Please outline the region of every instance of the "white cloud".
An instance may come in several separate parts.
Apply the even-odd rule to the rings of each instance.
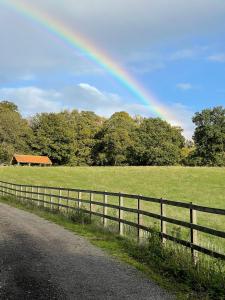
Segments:
[[[184,131],[183,130],[183,135],[188,139],[192,139],[192,138],[194,131],[194,125],[192,121],[192,118],[195,112],[194,111],[194,110],[187,106],[182,104],[183,103],[176,102],[178,103],[172,103],[171,106],[172,109],[176,114],[178,122],[180,123]]]
[[[225,53],[218,53],[210,56],[208,56],[208,60],[221,63],[225,63]]]
[[[58,92],[53,90],[44,90],[36,87],[30,86],[31,87],[11,88],[4,88],[0,89],[0,97],[2,100],[6,100],[14,102],[19,106],[20,111],[22,111],[23,115],[27,116],[32,115],[36,113],[43,112],[50,112],[59,111],[62,107],[61,99],[62,95]]]
[[[178,89],[186,91],[189,90],[193,89],[193,85],[189,83],[178,83],[176,86]]]
[[[95,95],[102,97],[104,97],[104,94],[99,90],[95,87],[90,85],[91,84],[85,83],[81,83],[79,84],[78,85],[78,86],[85,90],[89,92],[90,94]]]
[[[8,100],[17,104],[23,115],[28,116],[36,114],[34,113],[47,112],[58,112],[64,109],[69,109],[88,110],[93,111],[100,115],[108,117],[112,115],[115,112],[122,111],[126,111],[132,115],[141,115],[145,117],[150,117],[152,116],[147,106],[137,102],[126,101],[117,94],[102,91],[95,87],[87,83],[80,83],[80,84],[68,87],[59,91],[39,88],[34,86],[19,88],[4,88],[0,89],[0,100]],[[181,124],[182,128],[184,128],[184,132],[185,136],[190,138],[193,133],[193,127],[191,121],[191,117],[193,116],[193,112],[185,106],[179,103],[171,104],[170,109],[176,114],[176,123]]]
[[[125,110],[126,111],[133,115],[138,114],[146,115],[147,110],[145,105],[142,105],[138,103],[129,103],[124,101],[119,95],[102,91],[87,83],[80,83],[80,84],[64,88],[59,91],[47,89],[43,89],[32,86],[17,88],[4,88],[0,89],[0,99],[11,101],[17,104],[20,110],[24,116],[27,116],[42,112],[58,112],[64,109],[70,109],[89,110],[94,111],[98,114],[108,117],[117,111]]]
[[[80,83],[80,84],[68,87],[63,90],[66,105],[70,108],[77,108],[80,110],[88,110],[95,111],[97,114],[102,115],[107,117],[111,116],[114,112],[123,110],[128,112],[132,115],[139,114],[145,115],[150,112],[146,108],[146,106],[139,103],[133,103],[129,101],[125,101],[121,96],[115,93],[112,93],[100,90],[97,88],[87,83]]]

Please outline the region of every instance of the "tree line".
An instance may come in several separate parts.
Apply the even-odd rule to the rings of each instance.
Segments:
[[[101,166],[138,165],[160,166],[165,165],[196,165],[225,166],[225,109],[221,107],[210,108],[194,114],[193,121],[196,126],[193,141],[186,141],[182,134],[182,128],[172,126],[167,122],[158,118],[131,117],[127,112],[116,112],[109,119],[98,116],[94,112],[73,110],[56,113],[40,113],[29,119],[24,119],[19,112],[17,107],[13,102],[4,101],[0,103],[0,164],[9,164],[13,153],[48,155],[55,165],[68,165],[72,166],[93,165]]]

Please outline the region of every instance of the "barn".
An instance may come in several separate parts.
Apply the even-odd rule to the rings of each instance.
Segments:
[[[23,165],[32,166],[50,166],[52,165],[52,161],[47,156],[43,156],[25,155],[19,155],[15,154],[12,158],[11,163],[11,165],[18,165],[25,166]]]

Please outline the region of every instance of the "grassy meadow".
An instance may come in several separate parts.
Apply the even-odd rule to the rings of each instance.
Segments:
[[[49,168],[33,167],[15,167],[0,167],[0,180],[14,183],[77,188],[130,193],[143,195],[160,198],[164,198],[177,201],[190,202],[201,205],[225,209],[225,168],[217,168],[197,167],[193,168],[189,167],[53,167]],[[225,231],[225,217],[198,212],[198,224]],[[199,233],[200,244],[217,250],[225,254],[225,241],[221,238],[214,238],[206,234]],[[189,221],[189,215],[188,210],[174,207],[167,207],[166,212],[167,216],[187,221]],[[182,235],[182,237],[189,238],[189,230],[173,225],[168,225],[168,232],[174,235]],[[154,212],[159,213],[159,205],[146,203],[143,203],[142,209]],[[158,226],[159,222],[147,217],[144,220],[144,224]],[[125,201],[124,206],[132,207],[136,207],[136,203],[131,199]],[[129,219],[135,219],[136,217],[130,213]],[[111,199],[113,204],[118,199]],[[100,201],[102,199],[95,199]]]
[[[189,167],[51,167],[47,168],[35,167],[0,167],[0,180],[18,183],[37,184],[49,186],[57,186],[75,188],[82,188],[139,194],[155,197],[188,202],[221,208],[225,208],[225,168]]]

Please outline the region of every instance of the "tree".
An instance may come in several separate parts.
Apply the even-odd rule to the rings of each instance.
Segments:
[[[8,110],[14,112],[18,112],[18,108],[17,105],[12,102],[8,101],[3,101],[1,102],[0,103],[0,111],[6,111]]]
[[[42,155],[47,155],[52,159],[53,163],[60,165],[92,165],[92,160],[91,156],[95,141],[94,139],[95,135],[98,131],[101,125],[101,120],[103,119],[91,112],[80,112],[73,110],[72,112],[66,111],[59,113],[45,113],[37,115],[32,121],[32,127],[35,137],[35,141],[33,144],[33,149],[38,153]]]
[[[95,145],[96,141],[95,137],[100,130],[102,125],[104,121],[104,118],[97,116],[95,113],[87,111],[82,111],[79,115],[77,119],[77,122],[74,129],[77,133],[76,141],[77,141],[76,161],[76,165],[92,165],[94,160],[92,156],[92,152]]]
[[[73,142],[74,138],[74,133],[70,126],[69,119],[69,113],[65,111],[60,113],[44,113],[36,115],[31,122],[31,126],[33,130],[35,138],[33,145],[32,145],[35,152],[41,155],[46,155],[50,157],[53,163],[61,165],[66,164],[70,161],[70,157],[74,155],[74,146]]]
[[[171,165],[179,163],[182,157],[184,162],[188,162],[189,152],[193,155],[193,151],[183,148],[184,144],[184,140],[181,128],[174,127],[159,118],[144,118],[137,116],[133,118],[126,112],[119,112],[115,113],[107,120],[98,116],[94,112],[85,111],[79,112],[76,110],[57,113],[44,113],[38,114],[29,121],[23,119],[19,113],[16,105],[10,102],[5,101],[0,103],[0,162],[5,162],[9,160],[14,152],[31,153],[49,156],[54,164],[63,165],[154,165]],[[217,155],[217,163],[221,156]],[[196,137],[200,133],[196,131]]]
[[[29,126],[27,120],[23,119],[19,113],[17,107],[14,103],[6,101],[2,101],[0,104],[0,163],[9,163],[12,156],[15,152],[20,153],[30,153],[30,147],[32,139],[32,131]]]
[[[133,134],[136,127],[135,121],[130,117],[128,113],[124,112],[115,113],[106,121],[104,123],[101,130],[97,136],[98,142],[96,142],[93,153],[95,164],[100,165],[123,165],[128,163],[127,157],[127,153],[128,149],[133,143]]]
[[[202,165],[221,166],[225,166],[225,110],[221,105],[212,109],[205,109],[200,112],[197,112],[193,118],[193,122],[194,122],[196,126],[194,134],[194,138],[196,149],[194,156],[197,164]]]
[[[131,165],[173,165],[179,163],[181,155],[181,150],[184,144],[184,138],[181,133],[183,130],[177,127],[173,127],[165,121],[158,118],[145,118],[137,129],[135,134],[136,140],[134,145],[130,149],[129,161]]]

